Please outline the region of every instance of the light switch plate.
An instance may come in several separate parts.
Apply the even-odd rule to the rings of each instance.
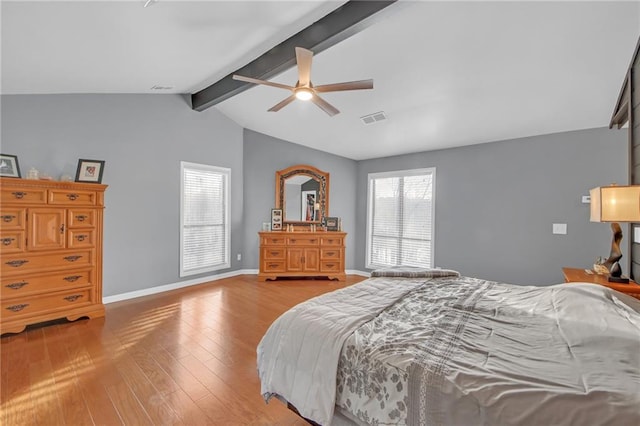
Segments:
[[[590,195],[583,195],[581,199],[581,202],[585,204],[590,204],[591,200],[590,199]]]
[[[553,234],[560,234],[564,235],[567,234],[567,224],[563,223],[554,223],[553,226]]]
[[[640,243],[640,227],[636,226],[634,226],[633,229],[633,236],[634,234],[633,241],[635,243]]]

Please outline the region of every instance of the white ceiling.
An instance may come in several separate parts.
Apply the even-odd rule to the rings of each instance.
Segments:
[[[640,1],[608,2],[454,2],[400,1],[377,14],[374,25],[313,57],[312,79],[315,85],[374,78],[374,90],[322,94],[342,112],[331,118],[313,104],[296,101],[275,114],[266,110],[290,94],[285,90],[259,85],[213,107],[244,127],[279,138],[354,159],[365,159],[607,125],[640,32]],[[100,93],[194,93],[242,66],[344,3],[309,1],[158,1],[144,9],[144,1],[1,1],[2,42],[1,94]],[[384,110],[388,120],[365,126],[359,117]],[[292,68],[271,80],[286,84],[295,85],[296,71]],[[152,86],[173,87],[166,90],[152,90]]]

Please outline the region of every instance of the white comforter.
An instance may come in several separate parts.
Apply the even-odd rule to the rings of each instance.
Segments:
[[[444,314],[443,328],[434,329],[444,340],[422,341],[411,350],[425,348],[431,359],[415,365],[419,374],[426,377],[420,380],[409,377],[409,386],[418,390],[404,400],[411,401],[407,417],[396,424],[490,424],[501,423],[536,424],[536,420],[546,419],[558,424],[572,424],[572,420],[588,420],[590,424],[640,424],[640,302],[600,286],[583,284],[561,285],[545,288],[521,287],[462,278],[457,281],[450,277],[438,280],[374,278],[354,286],[316,298],[295,307],[275,321],[258,347],[258,365],[264,397],[278,395],[294,405],[304,417],[326,425],[330,423],[336,399],[336,371],[344,342],[363,324],[372,327],[370,321],[389,306],[414,299],[405,312],[417,312],[424,303],[413,295],[424,290],[435,295],[436,286],[445,292],[448,286],[469,288],[464,298],[452,297],[435,311]],[[406,369],[406,356],[391,355],[381,361],[395,368]],[[386,348],[402,339],[384,331],[378,347]],[[424,397],[422,384],[441,383]],[[363,406],[353,411],[384,417],[384,413],[375,413]],[[358,351],[377,351],[375,347],[358,347]],[[447,298],[438,296],[428,303],[439,303]],[[538,350],[546,341],[559,343]],[[350,394],[351,402],[358,404],[356,395]],[[363,403],[376,400],[364,395]],[[478,302],[467,303],[471,294]],[[474,291],[475,286],[491,290]],[[550,408],[556,412],[550,416],[546,413]],[[418,329],[424,334],[425,325]],[[402,353],[392,348],[391,353]]]
[[[261,393],[267,400],[276,394],[294,405],[301,415],[320,424],[327,425],[333,416],[335,401],[337,364],[344,340],[360,325],[373,318],[391,303],[424,283],[425,279],[401,280],[392,280],[388,278],[376,278],[311,299],[287,311],[272,324],[257,348],[258,370],[261,382]]]

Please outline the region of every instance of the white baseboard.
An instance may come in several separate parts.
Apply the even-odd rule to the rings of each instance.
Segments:
[[[259,271],[256,269],[242,269],[225,273],[178,282],[125,293],[103,297],[103,304],[106,304],[155,294],[209,282],[241,275],[257,275]],[[347,270],[346,273],[352,275],[358,275],[366,277],[370,277],[370,273],[356,270]]]
[[[197,278],[190,280],[182,281],[175,283],[158,286],[130,292],[118,294],[116,295],[103,297],[103,304],[105,304],[141,297],[191,286],[201,284],[208,282],[232,277],[240,275],[246,275],[257,274],[259,270],[248,269],[246,270],[238,270],[220,274]]]
[[[349,275],[357,275],[369,278],[370,276],[370,272],[355,270],[348,270],[345,272]]]

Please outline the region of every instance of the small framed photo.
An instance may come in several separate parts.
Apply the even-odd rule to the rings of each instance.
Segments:
[[[76,173],[75,182],[101,183],[105,161],[98,160],[80,159],[78,162],[77,172]]]
[[[327,231],[339,231],[340,229],[340,224],[339,226],[340,219],[337,217],[326,217],[325,220]]]
[[[17,156],[13,155],[5,154],[0,154],[0,176],[6,177],[21,178],[21,175],[19,167],[18,160]]]
[[[283,222],[283,210],[281,209],[272,209],[271,212],[271,230],[273,231],[282,230]]]

